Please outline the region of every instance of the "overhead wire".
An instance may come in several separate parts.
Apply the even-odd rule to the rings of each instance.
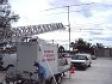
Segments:
[[[54,15],[58,15],[67,13],[69,12],[59,12],[57,13],[51,13],[47,15],[50,16],[52,15],[53,17]],[[70,13],[73,13],[76,12],[74,13],[79,12],[81,11],[76,11],[72,10],[74,11],[70,11]],[[50,15],[50,14],[51,14],[51,15]]]
[[[44,12],[48,12],[57,10],[63,8],[61,9],[66,8],[69,6],[70,7],[83,6],[94,4],[94,2],[90,3],[80,4],[73,5],[70,5],[66,6],[68,5],[64,6],[57,7],[46,9],[39,11],[40,13]],[[67,13],[69,12],[59,12],[57,13],[50,13],[53,15],[57,15]],[[82,10],[77,10],[73,11],[75,10],[69,10],[71,11],[68,13],[79,12]],[[50,14],[50,16],[51,16],[51,15]]]
[[[63,7],[58,7],[42,10],[44,11],[40,11],[43,12],[54,11],[58,9],[65,8],[69,7],[67,6],[61,6]],[[83,29],[79,28],[81,29],[75,29],[75,31],[79,30],[79,31],[83,30],[86,31],[90,31],[93,30],[91,31],[96,30],[105,30],[103,29]],[[52,13],[51,12],[52,16],[62,14],[69,13],[67,12],[59,12],[57,13]],[[70,7],[75,6],[90,5],[95,3],[87,3],[85,4],[74,5],[70,5]],[[79,10],[77,11],[70,10],[70,13],[77,12],[81,12]],[[102,25],[100,24],[91,24],[94,25]],[[51,15],[50,14],[50,16],[51,16]],[[67,31],[68,31],[68,30],[67,29]],[[73,29],[73,31],[74,31],[74,30]],[[64,42],[65,42],[65,41],[64,40]]]
[[[43,12],[48,11],[55,10],[62,8],[68,8],[66,7],[70,6],[68,7],[77,6],[90,5],[95,3],[93,2],[89,3],[81,4],[70,5],[66,6],[68,5],[64,6],[57,7],[46,9],[39,12]]]
[[[58,9],[65,8],[69,7],[68,6],[66,5],[67,6],[63,6],[51,8],[40,11],[41,12],[54,11]],[[91,3],[77,4],[73,5],[69,5],[69,6],[70,7],[79,6],[83,6],[97,4],[95,2],[91,2]],[[69,12],[59,12],[57,13],[53,13],[47,14],[47,17],[52,16],[58,15],[66,13],[67,13]],[[73,12],[77,13],[75,12],[81,12],[81,10],[77,10],[73,11],[75,10],[70,10],[69,13],[73,13]],[[95,23],[95,25],[96,25],[96,24]],[[81,30],[82,30],[82,29],[81,28]]]

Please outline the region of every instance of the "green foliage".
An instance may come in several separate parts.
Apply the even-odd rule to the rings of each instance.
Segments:
[[[100,43],[96,43],[95,48],[104,48],[104,45]]]
[[[63,53],[65,50],[63,46],[59,46],[58,51],[58,53]]]
[[[71,42],[70,46],[71,45],[70,47],[74,49],[72,50],[77,49],[78,49],[78,52],[83,52],[87,53],[94,54],[94,49],[97,48],[104,48],[104,45],[100,43],[96,43],[96,45],[92,45],[91,43],[85,41],[81,38],[80,38],[75,42]]]
[[[92,54],[93,53],[93,49],[92,44],[85,41],[81,38],[80,38],[74,43],[75,42],[70,43],[74,46],[72,46],[73,50],[76,49],[78,49],[78,53],[79,52],[91,53]]]
[[[0,40],[9,38],[9,36],[10,38],[12,34],[11,30],[11,26],[12,22],[16,22],[19,18],[19,16],[15,14],[11,11],[11,7],[8,1],[9,0],[0,0]]]

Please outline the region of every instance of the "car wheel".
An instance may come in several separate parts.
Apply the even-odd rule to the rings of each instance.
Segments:
[[[91,63],[90,65],[87,66],[90,67],[91,67]]]
[[[83,69],[86,70],[87,68],[87,66],[83,66]]]

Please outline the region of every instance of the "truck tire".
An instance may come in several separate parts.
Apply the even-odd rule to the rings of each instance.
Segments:
[[[53,77],[50,79],[50,83],[48,84],[61,84],[62,82],[62,74],[57,74],[59,75],[55,75],[55,80]]]
[[[50,84],[56,84],[57,80],[56,82],[53,77],[50,79]]]
[[[57,77],[57,84],[61,84],[62,82],[62,76],[61,75]]]
[[[45,83],[46,84],[50,84],[50,79],[47,79]]]

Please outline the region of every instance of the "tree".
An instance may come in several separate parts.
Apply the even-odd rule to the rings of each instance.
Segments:
[[[16,22],[19,18],[20,17],[16,14],[15,14],[11,11],[11,7],[9,3],[9,0],[0,0],[0,43],[3,43],[1,42],[8,41],[6,40],[12,36],[11,26],[12,22]]]
[[[78,49],[79,52],[91,53],[92,54],[93,53],[93,49],[92,44],[85,41],[81,38],[79,38],[75,43],[74,45],[74,49]],[[72,42],[72,44],[73,44],[73,43]]]
[[[101,43],[96,43],[95,48],[104,48],[104,45]]]
[[[85,50],[86,42],[81,38],[79,38],[75,43],[75,47],[74,45],[75,49],[77,49],[81,52]]]
[[[58,53],[64,53],[65,50],[63,46],[61,46],[63,45],[59,46],[58,51]]]
[[[70,46],[72,49],[73,51],[74,49],[75,43],[73,41],[72,43],[71,41]]]

